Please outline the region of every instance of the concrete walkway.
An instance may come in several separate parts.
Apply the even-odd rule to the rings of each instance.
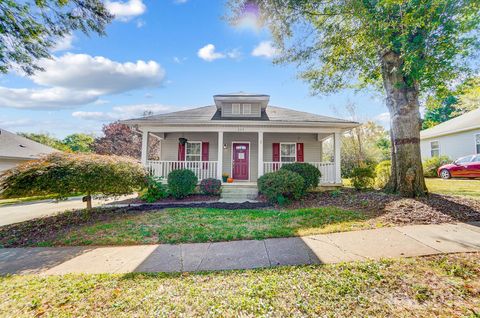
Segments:
[[[447,253],[480,251],[480,222],[467,224],[416,225],[301,237],[210,243],[167,245],[148,245],[113,247],[71,247],[49,248],[22,248],[0,249],[0,274],[13,273],[17,274],[38,273],[49,275],[54,274],[79,273],[117,273],[140,272],[173,272],[259,268],[283,265],[292,265],[315,264],[360,261],[371,259],[408,257]]]
[[[32,219],[51,215],[68,210],[78,209],[82,209],[86,206],[85,202],[82,202],[82,197],[71,197],[66,200],[58,201],[52,199],[36,201],[7,205],[0,207],[0,226],[26,221]],[[124,200],[133,196],[124,196],[117,198],[93,199],[91,204],[95,207],[111,203],[120,200]]]

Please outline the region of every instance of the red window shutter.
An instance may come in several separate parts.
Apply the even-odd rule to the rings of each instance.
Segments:
[[[202,142],[202,161],[209,161],[209,142]]]
[[[273,143],[272,146],[272,161],[275,162],[279,162],[280,160],[280,143]]]
[[[296,150],[297,162],[304,162],[304,144],[302,143],[297,143],[296,145],[297,149]]]
[[[178,147],[178,161],[185,161],[185,153],[186,149],[185,144],[180,144],[179,142]]]

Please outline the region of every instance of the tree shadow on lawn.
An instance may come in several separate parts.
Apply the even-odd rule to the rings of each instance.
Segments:
[[[467,222],[480,221],[480,200],[458,196],[431,194],[425,197],[417,198],[404,198],[394,194],[390,194],[376,190],[358,191],[349,188],[345,188],[340,191],[330,192],[320,192],[310,193],[304,200],[290,204],[288,208],[314,207],[327,206],[334,206],[346,209],[355,209],[364,212],[368,218],[378,219],[380,221],[397,225],[416,224],[434,224],[450,222]]]

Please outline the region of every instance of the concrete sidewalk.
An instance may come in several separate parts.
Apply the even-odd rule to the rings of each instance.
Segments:
[[[169,245],[166,244],[112,247],[70,247],[48,248],[22,248],[0,249],[0,274],[13,273],[17,274],[38,273],[44,274],[91,273],[165,272],[241,269],[246,269],[286,265],[295,265],[333,263],[373,259],[407,257],[447,253],[480,251],[480,222],[467,224],[416,225],[301,237],[209,243]]]

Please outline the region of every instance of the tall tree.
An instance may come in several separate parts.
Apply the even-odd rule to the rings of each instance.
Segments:
[[[294,63],[302,69],[300,76],[310,82],[313,93],[331,93],[343,88],[373,85],[378,88],[383,87],[391,119],[391,132],[393,148],[391,180],[388,185],[389,190],[411,197],[424,195],[427,191],[423,175],[420,153],[419,138],[420,127],[419,98],[421,94],[453,80],[468,70],[468,58],[478,47],[477,33],[480,23],[480,1],[475,0],[285,0],[230,0],[233,21],[258,8],[260,17],[270,28],[280,54],[276,62]]]
[[[93,151],[93,147],[94,141],[95,141],[94,136],[82,133],[75,133],[65,137],[63,140],[63,144],[69,149],[73,152],[76,152],[89,153]]]
[[[141,154],[141,139],[139,135],[133,131],[130,127],[119,122],[114,122],[103,126],[102,130],[104,135],[96,139],[94,145],[94,151],[99,154],[108,155],[112,155],[129,156],[135,158],[140,158]]]
[[[133,130],[128,126],[117,121],[104,125],[102,129],[104,136],[96,138],[93,146],[94,150],[97,154],[110,155],[129,156],[135,158],[140,159],[142,142],[141,135],[137,132]],[[149,159],[158,160],[159,140],[151,136],[148,143],[148,153],[147,155]]]
[[[35,63],[41,58],[49,58],[51,48],[62,38],[74,31],[79,30],[87,34],[93,32],[103,35],[106,25],[114,18],[106,9],[102,0],[0,0],[0,73],[6,73],[10,69],[18,67],[26,73],[31,74],[38,70],[43,70]]]

